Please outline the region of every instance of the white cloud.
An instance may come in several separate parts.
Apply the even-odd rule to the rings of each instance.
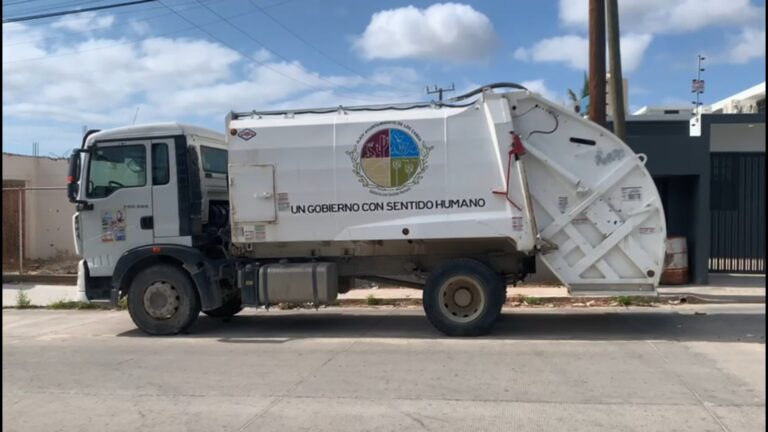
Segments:
[[[744,28],[738,36],[732,39],[729,47],[726,53],[721,55],[717,55],[712,59],[716,62],[724,62],[741,64],[746,63],[753,59],[765,57],[766,43],[766,29]]]
[[[365,59],[416,59],[445,60],[455,62],[465,62],[487,59],[492,51],[496,38],[492,23],[488,17],[468,5],[455,3],[439,3],[422,10],[412,6],[381,11],[374,14],[364,33],[355,40],[354,47]]]
[[[6,24],[3,28],[4,42],[37,39],[23,49],[3,50],[3,99],[4,125],[13,125],[20,121],[84,125],[101,128],[122,125],[130,122],[137,106],[141,106],[140,120],[146,122],[177,120],[193,121],[218,127],[228,110],[270,109],[280,106],[300,107],[305,106],[394,102],[413,99],[421,93],[421,78],[410,68],[388,68],[375,71],[371,77],[323,75],[308,69],[296,61],[277,61],[265,50],[254,53],[255,63],[227,47],[201,39],[154,37],[135,43],[122,39],[96,39],[91,37],[64,44],[46,45],[45,33],[35,33],[25,25]],[[387,85],[413,89],[409,97],[395,91],[382,90]],[[49,34],[55,30],[45,27]]]
[[[752,4],[750,0],[680,0],[676,1],[662,0],[623,0],[619,2],[620,26],[623,31],[642,33],[679,33],[695,31],[714,26],[741,25],[758,21],[765,15],[765,7]],[[559,9],[559,17],[562,24],[571,27],[586,29],[588,25],[588,2],[583,0],[560,0]]]
[[[588,70],[588,60],[589,42],[587,38],[574,35],[565,35],[541,40],[529,48],[520,47],[516,49],[513,55],[517,60],[528,62],[545,63],[549,62],[558,63],[563,63],[570,68],[578,70]],[[653,38],[650,34],[628,34],[620,38],[623,72],[630,73],[635,70],[641,63],[645,53]]]
[[[420,85],[421,76],[413,69],[404,67],[387,67],[385,68],[381,68],[372,74],[371,79],[374,83],[387,86],[399,86],[404,84],[409,86]]]
[[[525,48],[521,47],[515,50],[514,55],[515,58],[522,61],[530,61],[539,63],[544,62],[563,62],[570,68],[582,70],[587,69],[588,65],[588,40],[582,37],[573,35],[566,35],[541,40],[529,48]]]
[[[69,30],[75,32],[81,32],[105,29],[111,27],[114,21],[114,16],[110,15],[99,15],[94,12],[86,12],[77,14],[64,16],[51,24],[51,28]]]
[[[535,80],[524,81],[519,84],[531,91],[539,94],[549,101],[560,103],[557,96],[553,91],[546,87],[544,79],[537,79]]]
[[[629,34],[620,38],[620,45],[622,61],[621,64],[623,71],[631,72],[637,69],[641,63],[645,53],[653,38],[650,34]]]
[[[255,52],[252,56],[256,61],[261,62],[265,62],[269,61],[273,59],[273,56],[271,52],[264,48],[261,48]]]
[[[129,19],[129,27],[136,35],[143,36],[149,35],[151,32],[151,27],[148,22],[133,19]]]

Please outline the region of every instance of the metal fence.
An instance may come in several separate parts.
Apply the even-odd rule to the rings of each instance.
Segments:
[[[711,194],[710,198],[711,232],[709,268],[710,272],[745,273],[765,273],[766,240],[765,195],[765,153],[711,153]]]
[[[28,192],[37,191],[64,191],[67,187],[23,187],[24,181],[14,180],[3,180],[3,246],[2,257],[3,273],[10,272],[24,274],[25,268],[25,259],[28,255],[25,246],[28,235],[29,218],[39,216],[33,213],[28,215]],[[68,217],[65,213],[60,217]]]

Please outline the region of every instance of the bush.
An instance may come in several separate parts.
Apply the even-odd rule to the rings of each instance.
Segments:
[[[127,296],[118,299],[116,310],[126,310],[127,308]]]
[[[28,308],[32,307],[30,298],[28,296],[23,290],[19,289],[17,293],[16,304],[17,308],[22,309]]]
[[[381,300],[376,298],[373,294],[369,294],[366,298],[366,301],[367,305],[372,306],[379,305],[381,304]]]
[[[528,305],[541,305],[543,302],[541,298],[530,296],[522,296],[522,302]]]
[[[49,309],[58,310],[78,310],[97,309],[101,309],[101,307],[95,304],[87,302],[79,301],[70,301],[60,300],[50,304],[48,307]]]

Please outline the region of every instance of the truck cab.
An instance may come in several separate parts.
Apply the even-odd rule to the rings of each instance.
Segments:
[[[71,155],[68,190],[69,199],[78,206],[73,221],[76,252],[81,256],[80,270],[88,300],[116,299],[140,269],[158,263],[177,264],[187,268],[191,274],[202,272],[205,280],[210,279],[200,267],[202,262],[225,257],[227,235],[222,235],[228,225],[227,169],[228,159],[224,137],[220,134],[203,128],[175,123],[165,123],[124,127],[103,131],[90,131],[84,138],[81,147]],[[212,300],[205,306],[211,308],[221,304],[220,300]]]

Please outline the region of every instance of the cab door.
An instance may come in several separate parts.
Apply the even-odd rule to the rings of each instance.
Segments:
[[[151,139],[151,169],[153,225],[154,243],[171,243],[188,245],[189,237],[180,238],[180,223],[178,189],[178,175],[170,175],[177,172],[176,159],[172,156],[177,154],[176,146],[183,146],[183,143],[172,138]],[[186,149],[182,148],[182,152]]]
[[[98,142],[89,150],[85,172],[85,185],[84,197],[89,205],[80,211],[84,259],[87,261],[91,276],[110,276],[117,261],[123,253],[134,248],[151,244],[154,240],[151,177],[149,167],[151,144],[150,140],[126,140],[111,142]]]

